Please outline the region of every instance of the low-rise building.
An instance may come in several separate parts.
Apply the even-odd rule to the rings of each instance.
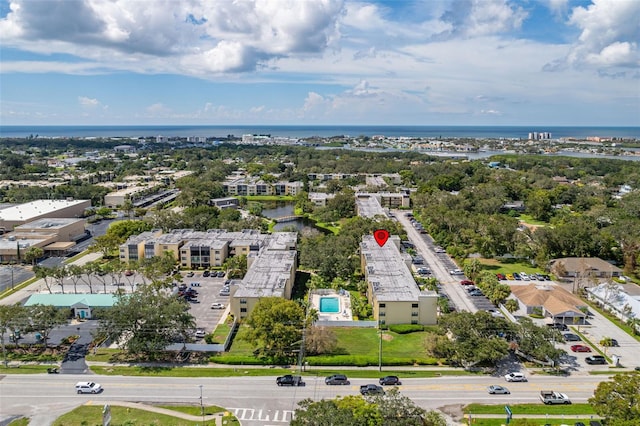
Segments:
[[[588,277],[599,278],[605,278],[618,277],[622,275],[623,271],[614,265],[599,258],[593,257],[568,257],[551,260],[550,264],[551,268],[557,276],[564,278],[584,278]]]
[[[583,324],[586,317],[585,311],[589,306],[579,298],[560,287],[555,285],[531,283],[525,286],[521,285],[516,285],[510,286],[512,294],[515,298],[524,308],[527,314],[538,314],[550,319],[555,323],[578,324]]]
[[[82,217],[86,209],[90,208],[91,204],[90,200],[38,200],[14,206],[0,210],[0,233],[5,233],[14,229],[14,227],[43,218],[78,218]]]
[[[358,193],[355,197],[356,208],[356,212],[358,216],[369,218],[373,218],[378,216],[382,216],[386,217],[386,213],[380,203],[378,199],[370,194],[366,193]]]
[[[410,270],[410,258],[403,258],[400,248],[400,238],[394,235],[381,247],[371,235],[364,235],[360,244],[361,262],[361,267],[365,274],[368,301],[372,305],[374,318],[382,325],[401,324],[418,324],[427,325],[436,324],[437,318],[437,294],[433,291],[421,291]]]

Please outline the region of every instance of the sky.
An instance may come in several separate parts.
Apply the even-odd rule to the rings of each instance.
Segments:
[[[640,0],[103,0],[0,0],[0,125],[430,125],[457,125],[640,126]]]

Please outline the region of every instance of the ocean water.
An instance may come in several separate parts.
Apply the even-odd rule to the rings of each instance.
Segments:
[[[315,136],[323,137],[338,136],[367,136],[382,135],[391,137],[458,138],[528,138],[529,132],[550,132],[552,138],[562,138],[566,137],[585,138],[591,136],[640,139],[640,127],[584,127],[532,126],[271,126],[265,125],[217,126],[168,125],[138,126],[0,126],[0,138],[11,137],[27,137],[31,136],[48,137],[84,138],[91,137],[117,137],[130,138],[164,136],[171,137],[187,137],[192,136],[214,138],[226,137],[232,135],[238,137],[244,134],[260,134],[278,137],[305,138]]]

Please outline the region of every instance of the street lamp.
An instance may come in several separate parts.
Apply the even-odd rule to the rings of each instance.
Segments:
[[[202,418],[202,422],[203,426],[205,425],[205,414],[203,402],[203,385],[199,385],[200,391],[200,401]]]

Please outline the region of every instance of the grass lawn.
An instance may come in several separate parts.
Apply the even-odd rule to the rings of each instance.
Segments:
[[[501,262],[495,259],[490,259],[480,258],[479,260],[483,267],[483,270],[487,270],[496,273],[502,273],[504,274],[518,272],[524,272],[528,274],[535,273],[547,273],[539,268],[533,267],[530,263],[524,262],[515,262],[511,263]]]
[[[538,226],[548,226],[549,224],[550,223],[534,219],[531,215],[525,214],[521,214],[518,218],[518,219],[527,224]]]
[[[543,426],[549,424],[552,426],[569,425],[573,424],[577,421],[582,421],[583,423],[588,424],[588,419],[582,419],[576,420],[568,418],[535,418],[531,419],[521,418],[512,418],[508,426]],[[505,418],[472,418],[473,424],[475,426],[501,426],[505,425]]]
[[[553,405],[545,405],[541,403],[539,404],[519,404],[509,405],[514,416],[529,415],[550,415],[554,416],[565,415],[595,415],[595,412],[590,404]],[[464,413],[481,414],[505,414],[504,405],[469,404],[464,409]]]
[[[181,419],[171,416],[143,410],[117,406],[111,406],[111,426],[118,426],[122,425],[133,426],[140,425],[187,426],[202,425],[201,421],[194,422]],[[102,406],[86,406],[81,406],[58,418],[53,424],[55,426],[85,426],[102,425]],[[227,421],[226,425],[239,425],[237,418],[229,416],[222,419]],[[171,407],[170,409],[177,411],[179,407]],[[198,407],[198,415],[200,415],[200,407]]]
[[[9,368],[5,368],[3,363],[0,367],[0,374],[41,374],[47,372],[47,368],[51,367],[51,365],[29,365],[9,366]]]
[[[213,343],[216,344],[223,344],[226,339],[228,335],[231,330],[231,326],[226,323],[222,323],[224,324],[218,324],[214,332],[213,333]]]
[[[198,416],[202,416],[202,411],[200,405],[186,406],[164,405],[154,405],[161,408],[173,410],[192,415]],[[204,411],[205,415],[210,415],[221,412],[226,411],[224,408],[217,406],[204,406]]]
[[[22,417],[24,418],[17,419],[8,424],[8,426],[28,426],[29,422],[29,420],[30,419]]]

